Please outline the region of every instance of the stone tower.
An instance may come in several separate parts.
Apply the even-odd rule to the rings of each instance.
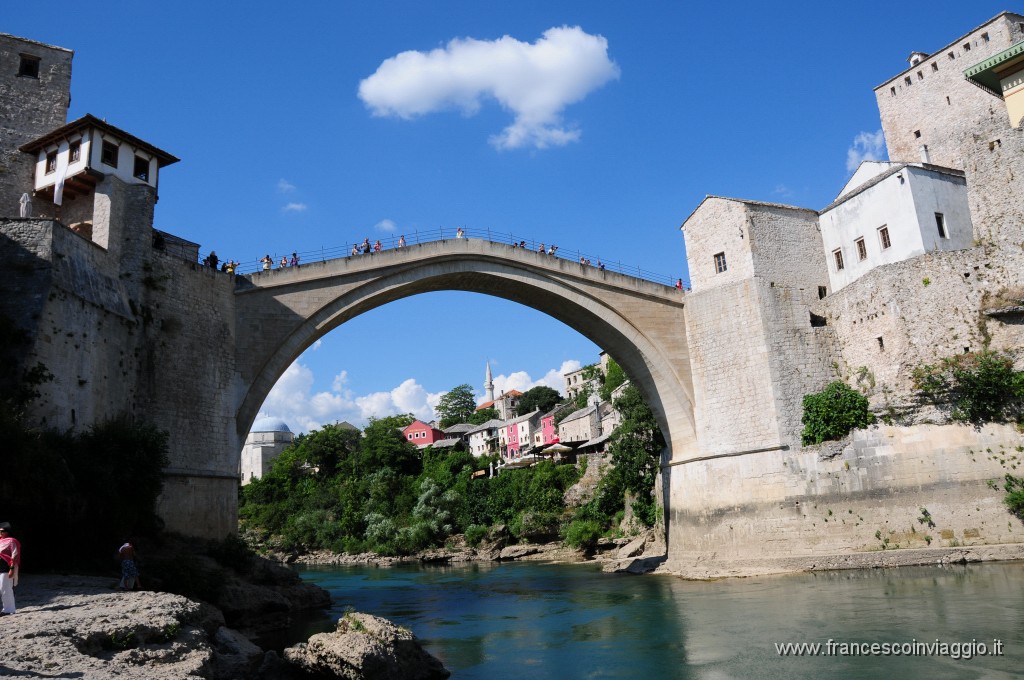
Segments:
[[[495,401],[494,391],[494,387],[491,370],[488,362],[487,361],[486,369],[485,386],[484,384],[486,395],[486,401],[491,402]]]
[[[69,103],[73,51],[66,49],[0,33],[0,216],[17,216],[19,212],[19,199],[23,193],[31,191],[35,158],[19,150],[20,146],[65,124]]]

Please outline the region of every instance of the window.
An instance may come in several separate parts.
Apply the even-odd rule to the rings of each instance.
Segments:
[[[722,273],[726,271],[727,267],[726,260],[724,252],[714,254],[714,262],[716,273]]]
[[[865,260],[867,257],[867,251],[865,242],[863,238],[858,238],[855,242],[857,249],[859,260]]]
[[[912,79],[910,76],[906,76],[904,79],[905,84],[908,86],[912,85]]]
[[[879,240],[880,244],[882,250],[888,249],[891,245],[891,243],[887,226],[883,226],[878,229]]]
[[[966,42],[968,43],[964,43],[963,48],[964,51],[967,52],[971,50],[971,46],[970,42]]]
[[[917,74],[919,80],[923,80],[923,73],[920,71],[918,71]]]
[[[844,270],[844,264],[841,249],[837,249],[833,251],[833,254],[837,271]]]
[[[916,138],[920,138],[921,136],[921,131],[919,130],[915,130],[914,133],[914,137]]]
[[[931,66],[933,72],[937,72],[938,70],[938,64],[937,62],[933,62],[932,61]]]
[[[133,174],[134,177],[148,182],[149,166],[150,164],[148,159],[140,156],[135,156]]]
[[[891,86],[891,95],[894,96],[896,95],[896,89],[894,85],[892,88]]]
[[[944,239],[948,238],[948,236],[943,213],[935,213],[936,224],[939,236]]]
[[[954,60],[955,58],[955,54],[952,52],[951,51],[948,55],[949,60]]]
[[[884,341],[882,336],[880,336],[876,338],[878,345],[879,351],[884,351]]]
[[[38,79],[40,63],[40,58],[31,55],[21,54],[20,57],[18,76],[34,78]]]
[[[818,298],[820,299],[824,299],[827,295],[827,287],[825,286],[818,286]]]
[[[106,141],[103,141],[101,151],[101,162],[106,165],[116,168],[118,159],[118,145],[114,143]]]
[[[69,163],[79,162],[81,155],[81,145],[80,141],[70,142],[69,151]]]
[[[57,152],[51,152],[47,154],[45,164],[45,173],[48,174],[54,173],[56,171],[57,161]]]
[[[981,38],[984,42],[988,43],[990,41],[989,34],[984,32],[981,36]]]

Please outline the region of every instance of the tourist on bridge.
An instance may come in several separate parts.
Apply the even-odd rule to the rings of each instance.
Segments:
[[[273,263],[273,259],[267,253],[260,261],[262,265],[262,270],[267,271],[271,269]]]
[[[279,266],[280,268],[284,268],[288,266],[288,261],[287,256],[282,256],[281,261],[280,259]]]
[[[406,241],[404,235],[401,235],[399,239],[397,244],[397,248],[402,248],[406,247]]]
[[[0,607],[0,616],[10,615],[16,612],[14,593],[13,587],[17,586],[21,556],[21,549],[20,542],[11,535],[11,527],[9,523],[3,521],[0,525]]]
[[[465,237],[465,233],[463,229],[461,227],[457,228],[456,237],[458,239],[462,239]]]
[[[216,255],[215,251],[211,251],[205,260],[206,264],[212,268],[216,271],[218,266],[219,260],[218,256]]]
[[[547,253],[546,252],[546,248],[544,244],[545,243],[540,243],[540,244],[538,248],[538,253],[543,254]]]
[[[299,267],[300,259],[296,252],[293,252],[291,258],[290,262],[290,266],[295,267]]]
[[[683,283],[681,278],[679,278],[676,283],[675,286],[677,290],[683,290]]]
[[[373,247],[373,251],[374,253],[378,253],[382,251],[382,245],[380,239],[376,240]]]
[[[555,255],[558,248],[557,245],[552,244],[549,248],[548,253],[549,255],[553,256]]]
[[[363,254],[371,254],[371,245],[369,241],[368,237],[364,239],[362,246],[362,250]]]
[[[350,256],[355,256],[359,254],[360,252],[358,244],[354,243],[352,249],[350,253]]]

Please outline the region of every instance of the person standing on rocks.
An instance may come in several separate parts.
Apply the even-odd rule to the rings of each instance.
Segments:
[[[136,559],[136,554],[134,544],[129,539],[118,550],[117,556],[121,563],[121,579],[118,585],[119,590],[137,590],[141,589],[141,583]]]
[[[0,606],[0,616],[10,615],[16,612],[14,593],[14,588],[17,584],[21,557],[21,549],[20,542],[11,535],[11,527],[9,523],[3,521],[0,525],[0,571]]]

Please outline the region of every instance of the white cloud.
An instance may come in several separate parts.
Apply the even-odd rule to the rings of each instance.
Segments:
[[[407,379],[394,388],[364,395],[355,395],[348,385],[347,371],[343,370],[334,376],[330,390],[313,393],[314,376],[309,367],[296,361],[284,372],[270,392],[260,410],[259,417],[269,416],[282,419],[296,434],[322,428],[325,424],[343,421],[362,427],[373,417],[411,413],[420,420],[429,421],[437,418],[436,407],[444,392],[433,393],[428,391],[413,378]],[[564,373],[579,369],[582,364],[576,360],[563,361],[560,367],[551,369],[541,379],[533,380],[525,370],[494,377],[496,395],[512,389],[524,392],[537,385],[545,385],[564,393]]]
[[[278,192],[283,193],[288,193],[293,191],[296,189],[295,185],[289,182],[283,178],[280,178],[277,184],[277,188]]]
[[[407,51],[385,60],[374,73],[359,84],[358,96],[376,116],[393,116],[406,119],[446,109],[459,109],[467,116],[478,113],[483,99],[491,97],[514,115],[513,123],[489,140],[499,150],[531,146],[537,148],[565,145],[580,139],[580,130],[562,123],[562,112],[569,105],[582,100],[592,91],[619,77],[619,67],[609,59],[607,40],[601,36],[589,35],[580,28],[563,26],[548,29],[535,43],[525,43],[508,36],[496,40],[454,39],[444,47],[427,52]]]
[[[383,219],[374,226],[375,230],[387,232],[392,232],[396,231],[397,227],[396,223],[392,220],[388,219]]]
[[[356,397],[348,386],[347,371],[342,371],[334,377],[330,391],[312,392],[314,377],[312,371],[305,365],[295,361],[285,372],[272,389],[261,408],[259,416],[272,416],[284,420],[295,433],[321,428],[325,424],[345,420],[361,427],[371,418],[412,412],[420,420],[428,421],[436,418],[435,409],[442,393],[429,393],[411,377],[393,389]]]
[[[862,132],[857,135],[847,153],[846,170],[851,173],[855,171],[862,161],[868,161],[883,160],[886,156],[885,141],[882,129],[875,132]]]
[[[294,202],[290,202],[281,209],[286,212],[302,212],[307,209],[307,205],[303,203]]]
[[[567,360],[558,368],[551,369],[540,378],[535,380],[525,371],[518,371],[505,375],[500,375],[493,378],[496,395],[512,390],[524,392],[538,385],[544,385],[556,390],[564,396],[564,374],[578,369],[583,365],[577,360]]]

